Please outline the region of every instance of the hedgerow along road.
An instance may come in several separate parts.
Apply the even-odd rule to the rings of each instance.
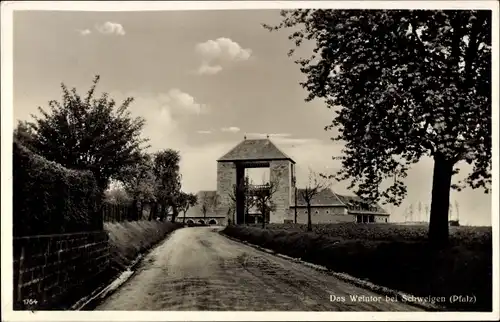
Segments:
[[[360,288],[302,264],[278,257],[224,237],[217,232],[223,228],[204,227],[193,227],[178,230],[146,256],[134,276],[115,292],[97,306],[96,310],[134,310],[191,311],[195,310],[208,311],[231,311],[235,310],[252,311],[420,311],[422,310],[401,302],[386,301],[384,296],[378,301],[381,296],[366,289]],[[364,296],[364,301],[352,301],[351,296]]]

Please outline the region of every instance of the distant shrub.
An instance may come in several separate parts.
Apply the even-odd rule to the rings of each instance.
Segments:
[[[94,178],[90,172],[70,170],[54,162],[49,161],[41,156],[34,153],[14,140],[13,151],[13,236],[67,233],[102,229],[102,219],[97,214],[96,209],[97,186]]]

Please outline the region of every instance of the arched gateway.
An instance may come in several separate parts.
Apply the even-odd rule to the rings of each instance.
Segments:
[[[220,197],[220,203],[217,210],[217,214],[227,216],[227,219],[236,224],[240,224],[244,222],[244,193],[243,189],[238,189],[236,195],[236,211],[235,215],[230,211],[231,199],[231,195],[235,186],[240,188],[243,180],[246,168],[261,168],[266,167],[270,169],[270,181],[277,185],[276,191],[273,194],[272,198],[275,205],[275,210],[269,216],[269,222],[274,223],[283,223],[287,215],[288,210],[292,204],[292,194],[294,186],[295,161],[281,151],[268,139],[245,139],[217,161],[217,193]]]

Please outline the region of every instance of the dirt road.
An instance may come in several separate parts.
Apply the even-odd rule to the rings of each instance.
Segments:
[[[387,301],[385,297],[347,283],[308,267],[257,250],[221,236],[216,229],[209,227],[197,227],[177,230],[168,239],[146,256],[134,277],[97,307],[96,310],[204,310],[287,311],[291,310],[304,311],[420,311],[420,309],[398,302]],[[360,301],[354,301],[351,296],[366,296]]]

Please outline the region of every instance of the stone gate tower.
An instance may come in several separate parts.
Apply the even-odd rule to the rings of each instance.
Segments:
[[[270,181],[277,184],[277,191],[273,194],[272,199],[276,207],[274,211],[270,213],[270,223],[283,223],[292,202],[292,193],[294,169],[295,162],[289,157],[281,151],[268,139],[246,139],[246,138],[217,161],[217,193],[220,199],[217,211],[218,216],[226,216],[226,218],[237,224],[243,223],[244,217],[244,204],[243,200],[244,196],[243,192],[238,190],[236,194],[236,213],[233,219],[233,212],[230,211],[230,206],[232,202],[231,195],[234,194],[234,186],[239,186],[244,178],[245,168],[261,168],[266,167],[270,168]]]

